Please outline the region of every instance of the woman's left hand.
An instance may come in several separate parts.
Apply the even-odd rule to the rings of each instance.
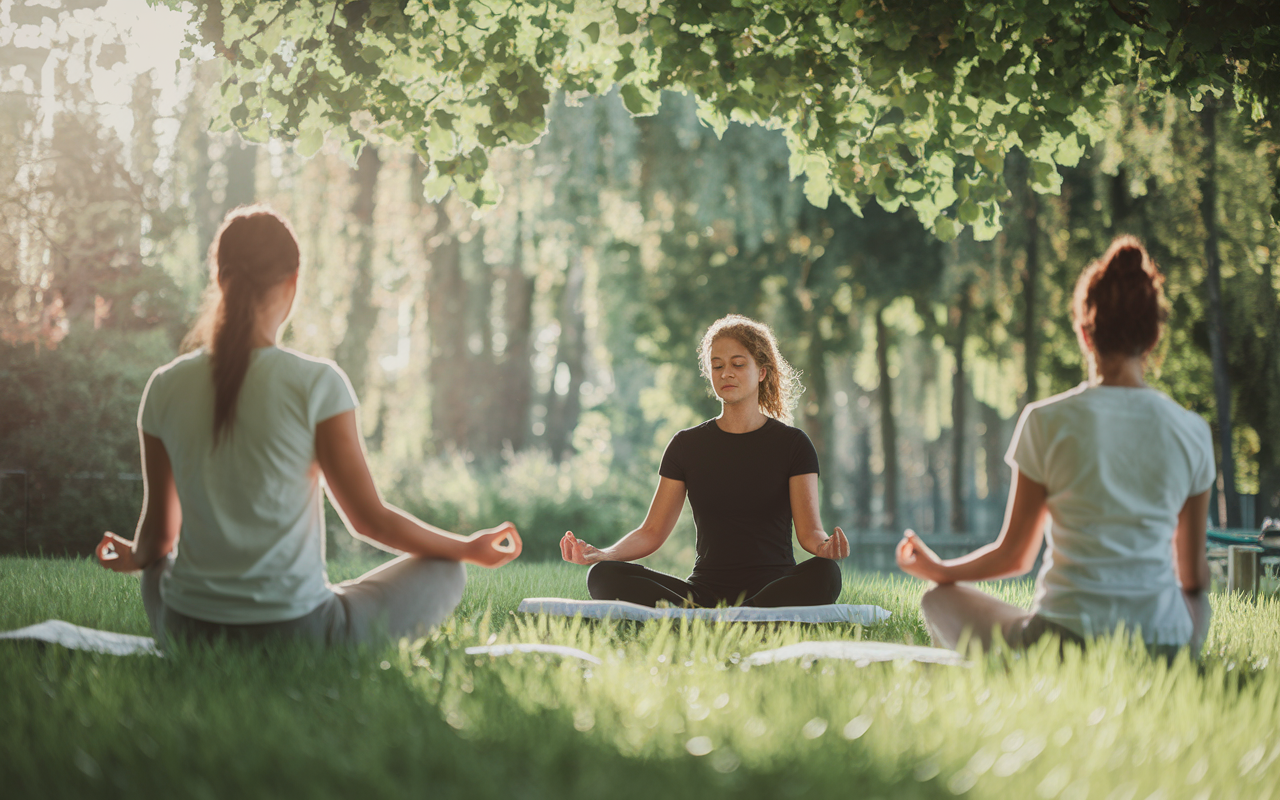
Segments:
[[[95,551],[99,563],[104,567],[120,573],[131,573],[139,571],[140,567],[136,561],[133,549],[133,542],[108,531],[103,536]]]
[[[522,543],[515,525],[509,521],[496,527],[479,531],[468,537],[467,544],[468,556],[462,560],[487,568],[496,568],[511,562],[522,553]]]
[[[899,567],[906,573],[915,577],[940,583],[945,583],[945,567],[937,556],[914,531],[907,529],[896,549],[896,560]]]
[[[817,546],[815,555],[834,560],[839,560],[849,556],[849,543],[841,528],[836,527],[833,534]]]

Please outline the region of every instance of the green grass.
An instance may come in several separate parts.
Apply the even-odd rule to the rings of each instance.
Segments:
[[[1077,798],[1280,797],[1280,601],[1216,597],[1213,627],[1202,663],[1154,661],[1125,640],[1106,640],[1062,660],[1044,646],[1021,654],[996,653],[965,668],[911,664],[790,663],[745,669],[739,662],[754,651],[807,639],[866,638],[924,643],[917,605],[923,585],[901,577],[850,575],[842,601],[879,604],[895,613],[892,622],[877,627],[658,623],[644,625],[522,618],[511,611],[524,595],[584,597],[583,571],[559,564],[516,564],[497,572],[475,570],[459,611],[431,638],[371,650],[328,653],[298,646],[259,650],[200,646],[162,658],[117,658],[21,643],[0,643],[0,785],[12,797],[155,796],[208,797],[354,796],[658,798],[679,797],[890,797]],[[53,618],[131,633],[147,633],[135,581],[83,562],[0,558],[0,630]],[[540,641],[581,647],[604,660],[598,667],[545,656],[467,657],[463,647],[489,642]],[[1030,600],[1028,582],[994,587],[1016,603]],[[335,565],[334,580],[360,573],[373,562]]]

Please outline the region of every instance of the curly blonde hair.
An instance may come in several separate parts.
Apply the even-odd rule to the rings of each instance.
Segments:
[[[765,374],[759,388],[759,405],[762,413],[788,423],[792,417],[791,413],[804,389],[800,381],[800,373],[793,368],[780,353],[774,333],[767,324],[736,314],[730,314],[712,323],[703,336],[699,348],[700,373],[710,381],[710,351],[714,342],[722,338],[732,338],[745,347]]]

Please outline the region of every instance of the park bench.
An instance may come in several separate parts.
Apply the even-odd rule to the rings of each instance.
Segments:
[[[1227,587],[1229,592],[1241,592],[1248,596],[1257,594],[1263,569],[1270,565],[1274,571],[1280,563],[1280,521],[1273,521],[1268,517],[1260,530],[1208,530],[1208,544],[1211,552],[1226,549]]]

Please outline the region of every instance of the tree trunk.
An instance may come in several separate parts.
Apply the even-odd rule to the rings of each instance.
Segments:
[[[930,490],[930,520],[928,528],[929,532],[936,532],[940,530],[946,517],[946,506],[943,500],[942,480],[940,462],[945,461],[946,441],[940,437],[933,441],[925,443],[924,452],[926,460],[926,473],[928,478]]]
[[[829,399],[830,390],[829,379],[825,361],[825,345],[818,331],[816,314],[811,314],[811,323],[809,327],[809,346],[806,358],[806,391],[799,401],[806,431],[814,446],[820,466],[824,469],[832,467],[828,444],[828,440],[832,426],[832,411]],[[829,520],[833,515],[830,499],[836,482],[829,480],[821,481],[820,512]]]
[[[950,527],[952,533],[961,534],[968,532],[968,519],[965,494],[966,484],[966,460],[967,446],[966,437],[968,389],[965,358],[965,348],[972,302],[970,281],[966,281],[962,287],[958,304],[951,312],[954,331],[953,349],[955,365],[953,375],[952,398],[952,445],[950,479]]]
[[[227,182],[223,208],[225,212],[238,206],[253,204],[256,199],[256,168],[257,146],[245,142],[237,134],[231,134],[232,141],[228,144],[224,159],[227,171]]]
[[[426,282],[430,354],[428,381],[431,393],[431,420],[433,439],[432,451],[439,453],[452,448],[464,448],[468,439],[470,398],[467,389],[469,382],[465,317],[467,288],[462,272],[460,246],[443,202],[435,205],[436,223],[423,240],[430,264]]]
[[[206,268],[209,250],[218,227],[219,222],[210,184],[213,162],[209,154],[209,137],[206,128],[201,125],[196,136],[195,148],[196,152],[196,162],[193,174],[193,210],[197,241],[197,256]],[[203,287],[208,281],[208,277],[202,274],[197,284]]]
[[[533,380],[532,361],[532,333],[534,282],[524,269],[524,240],[521,222],[518,216],[516,238],[512,260],[505,274],[504,320],[506,343],[500,362],[495,422],[500,444],[516,452],[526,447],[528,432]]]
[[[1201,115],[1205,139],[1205,172],[1200,182],[1201,196],[1201,211],[1206,233],[1205,247],[1207,292],[1209,301],[1208,329],[1216,403],[1219,445],[1221,455],[1220,468],[1223,489],[1219,501],[1219,520],[1225,520],[1227,527],[1236,528],[1241,526],[1241,512],[1234,479],[1233,435],[1231,413],[1231,392],[1226,361],[1227,337],[1222,305],[1216,202],[1216,109],[1211,103],[1206,105]]]
[[[898,460],[896,423],[893,410],[892,389],[888,366],[889,332],[883,318],[884,310],[881,306],[876,313],[876,354],[879,373],[878,397],[880,412],[881,442],[884,460],[883,482],[884,492],[883,527],[892,531],[897,527],[899,514],[898,501]]]
[[[984,403],[980,404],[983,422],[984,436],[983,448],[986,460],[985,469],[989,499],[993,497],[1001,509],[1008,490],[1008,482],[1005,477],[1009,469],[1004,460],[1005,449],[1008,441],[1003,429],[1003,421],[995,408]]]
[[[1023,281],[1024,299],[1024,344],[1026,389],[1021,406],[1033,402],[1038,398],[1038,366],[1040,349],[1039,288],[1041,267],[1038,252],[1039,234],[1038,211],[1038,196],[1027,181],[1026,225],[1027,235]]]
[[[493,412],[497,403],[496,366],[493,348],[493,328],[494,278],[492,268],[485,258],[485,230],[481,225],[463,249],[464,272],[467,278],[468,295],[467,310],[464,321],[466,327],[469,391],[472,398],[465,449],[491,462],[501,451],[501,439],[493,422]]]
[[[870,462],[872,454],[870,421],[862,419],[857,426],[855,434],[855,449],[857,461],[855,471],[853,491],[855,500],[855,526],[860,532],[872,529],[872,511],[871,507],[873,484]]]
[[[572,435],[579,417],[581,400],[581,386],[585,378],[585,321],[582,309],[582,298],[585,279],[585,268],[581,255],[576,255],[571,259],[561,299],[560,317],[560,335],[557,347],[557,365],[548,402],[547,441],[553,459],[559,461],[572,451]],[[561,383],[561,366],[567,371],[567,382]]]
[[[1274,436],[1266,432],[1275,431],[1280,423],[1280,402],[1272,393],[1280,382],[1280,364],[1273,357],[1266,363],[1264,375],[1268,378],[1265,384],[1269,389],[1263,406],[1266,410],[1262,422],[1253,426],[1261,433],[1258,457],[1259,471],[1259,490],[1256,502],[1255,522],[1260,525],[1265,517],[1280,517],[1280,466],[1277,462],[1277,448],[1273,442]],[[1267,338],[1272,343],[1280,340],[1280,300],[1271,288],[1275,285],[1271,260],[1266,258],[1262,262],[1261,296],[1269,319]]]
[[[356,194],[351,207],[352,231],[351,240],[354,256],[351,263],[352,275],[345,332],[335,351],[335,359],[346,372],[358,398],[363,396],[367,377],[370,352],[370,340],[378,319],[378,309],[373,302],[374,275],[373,262],[375,240],[374,215],[378,177],[382,162],[375,147],[366,146],[358,159],[355,174]]]

